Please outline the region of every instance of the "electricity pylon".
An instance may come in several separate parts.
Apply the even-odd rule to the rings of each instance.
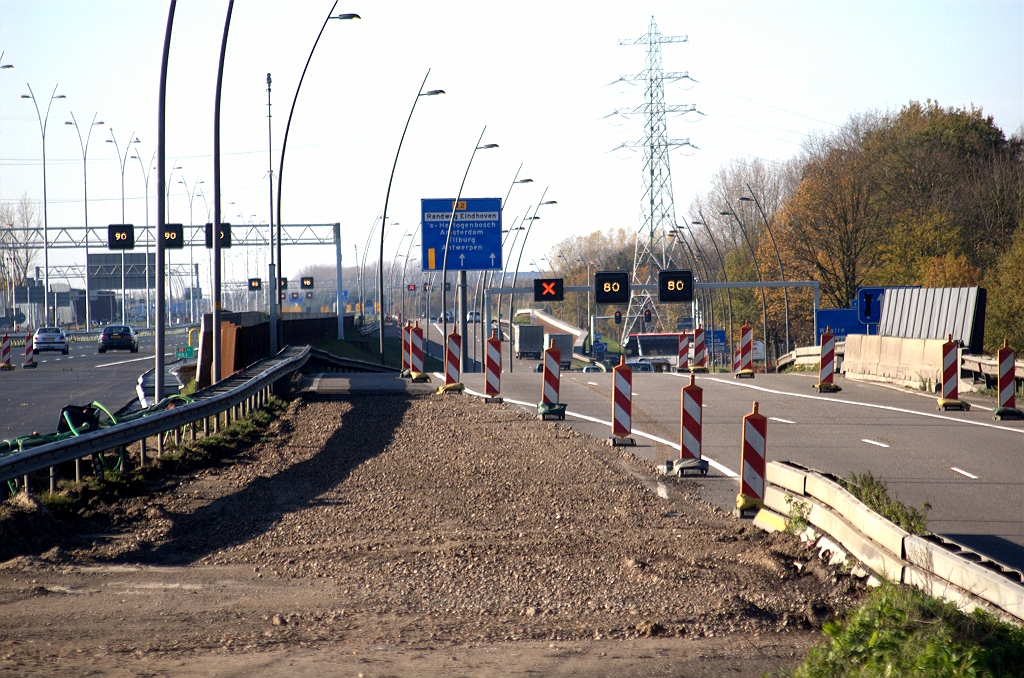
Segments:
[[[620,40],[619,45],[647,45],[646,68],[639,74],[622,76],[621,80],[627,82],[643,82],[645,86],[644,105],[630,109],[619,109],[614,113],[624,115],[644,115],[644,137],[640,141],[623,143],[619,148],[644,149],[643,188],[640,227],[637,233],[631,284],[651,284],[656,281],[658,272],[670,266],[670,247],[667,232],[675,228],[675,215],[669,156],[670,149],[684,147],[697,148],[687,139],[670,139],[667,130],[667,115],[671,113],[700,113],[693,104],[665,104],[664,83],[690,79],[688,72],[664,72],[662,68],[661,44],[688,42],[688,36],[662,36],[652,15],[647,33],[639,38]],[[621,337],[623,345],[646,309],[652,310],[652,325],[661,326],[661,318],[651,292],[633,289]]]

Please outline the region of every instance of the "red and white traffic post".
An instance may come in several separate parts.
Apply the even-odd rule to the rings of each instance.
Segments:
[[[454,330],[447,336],[446,347],[445,370],[445,385],[438,388],[438,393],[453,392],[460,392],[464,390],[464,386],[460,381],[461,374],[460,355],[462,341],[462,337]]]
[[[11,362],[11,342],[6,330],[0,342],[0,370],[6,371],[15,369]]]
[[[1005,338],[1003,346],[997,353],[998,377],[997,407],[993,414],[995,419],[1024,419],[1024,413],[1017,409],[1015,395],[1016,383],[1015,352],[1008,346],[1008,342]]]
[[[693,333],[693,366],[690,371],[702,372],[706,373],[708,370],[708,352],[706,342],[706,334],[704,329],[698,326]]]
[[[37,367],[37,363],[34,362],[33,345],[33,338],[31,333],[26,335],[25,346],[25,352],[23,364],[23,368],[27,369]]]
[[[741,329],[739,355],[739,369],[735,371],[735,378],[754,378],[752,355],[753,341],[752,327],[745,321]]]
[[[702,458],[702,419],[703,391],[695,382],[695,376],[691,373],[689,384],[681,389],[680,459],[676,460],[667,460],[666,465],[666,475],[684,475],[686,470],[693,470],[698,471],[703,475],[707,474],[708,462]]]
[[[561,353],[555,346],[553,338],[550,345],[543,353],[543,367],[542,398],[538,406],[538,413],[541,419],[553,418],[564,420],[566,405],[559,402],[560,392],[560,369]]]
[[[612,446],[635,445],[635,441],[630,437],[631,429],[632,369],[625,364],[625,357],[621,356],[619,365],[613,368],[612,431],[612,438],[608,441]]]
[[[939,410],[949,410],[954,409],[968,411],[971,406],[967,403],[959,400],[958,387],[960,372],[960,349],[956,341],[954,342],[950,333],[942,346],[942,361],[943,359],[940,387],[940,396],[937,400],[937,406]]]
[[[741,352],[739,346],[737,346],[733,354],[732,369],[733,375],[738,375],[741,365]]]
[[[834,384],[835,350],[835,337],[830,331],[830,327],[827,326],[820,339],[819,382],[814,387],[820,392],[828,392],[832,393],[841,391],[841,388]]]
[[[410,324],[407,320],[401,327],[401,361],[402,359],[401,370],[404,377],[408,369],[411,373],[411,362],[410,355],[411,347],[410,334],[411,328]]]
[[[743,426],[741,448],[741,489],[736,500],[736,512],[742,517],[744,511],[762,508],[764,496],[766,464],[766,446],[767,418],[758,413],[758,404],[755,400],[752,412],[743,418]]]
[[[424,342],[423,329],[419,327],[419,321],[417,320],[412,328],[411,326],[409,335],[410,343],[410,373],[413,381],[424,381],[430,379],[424,373]]]
[[[690,371],[690,364],[689,355],[691,342],[693,334],[680,333],[678,336],[678,354],[676,372]]]
[[[504,400],[499,396],[502,366],[501,342],[497,335],[497,330],[492,330],[492,336],[486,340],[485,373],[485,380],[484,391],[486,396],[485,403],[500,403]]]

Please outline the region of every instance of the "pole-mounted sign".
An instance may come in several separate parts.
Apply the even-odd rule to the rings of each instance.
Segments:
[[[556,279],[534,279],[534,302],[555,301],[563,301],[564,297],[564,292],[563,279],[560,278]]]
[[[452,271],[475,270],[502,270],[501,198],[462,199],[456,207],[449,241],[448,230],[454,199],[421,199],[422,243],[421,263],[423,271],[440,270],[444,267],[445,247],[448,242],[447,270]]]
[[[220,238],[220,248],[226,249],[231,247],[231,223],[221,223],[219,228]],[[209,249],[213,248],[212,234],[213,228],[212,223],[205,224],[205,246]]]
[[[693,275],[691,270],[663,270],[659,272],[658,300],[663,303],[684,302],[692,302],[694,287]]]
[[[630,273],[625,271],[602,271],[594,273],[594,281],[595,303],[600,304],[628,304],[630,299]]]
[[[164,249],[184,249],[183,224],[164,224],[162,233],[163,235]]]
[[[134,227],[132,224],[110,224],[108,227],[108,249],[113,250],[130,250],[134,249],[135,242]]]

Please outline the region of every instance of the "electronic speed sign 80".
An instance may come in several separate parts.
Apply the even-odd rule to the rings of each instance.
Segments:
[[[599,304],[603,303],[612,304],[628,304],[630,297],[630,273],[623,271],[612,271],[608,272],[594,272],[595,302]]]
[[[555,301],[563,301],[564,295],[563,279],[534,279],[534,302]]]
[[[693,302],[693,275],[691,270],[664,270],[659,272],[658,298],[660,302]]]
[[[113,250],[130,250],[134,249],[135,240],[134,231],[134,226],[131,224],[110,224],[108,227],[108,249]]]
[[[184,249],[183,228],[183,224],[165,224],[163,228],[163,240],[165,249]]]

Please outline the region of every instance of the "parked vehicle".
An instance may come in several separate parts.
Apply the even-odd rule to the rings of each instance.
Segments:
[[[604,371],[601,368],[595,365],[588,365],[583,368],[583,373],[600,373]]]
[[[544,334],[543,327],[536,325],[523,325],[513,324],[514,332],[514,348],[517,360],[527,356],[536,359],[540,359],[544,348]]]
[[[112,325],[104,328],[101,333],[97,343],[98,353],[104,353],[108,350],[127,350],[132,353],[138,353],[138,335],[130,326],[122,325]]]
[[[654,372],[654,367],[651,363],[644,360],[639,360],[635,361],[627,361],[625,364],[635,373],[639,372],[652,373]]]
[[[64,354],[68,354],[69,350],[67,338],[63,330],[58,327],[40,327],[35,332],[33,338],[33,354],[38,354],[42,351],[58,351]]]

